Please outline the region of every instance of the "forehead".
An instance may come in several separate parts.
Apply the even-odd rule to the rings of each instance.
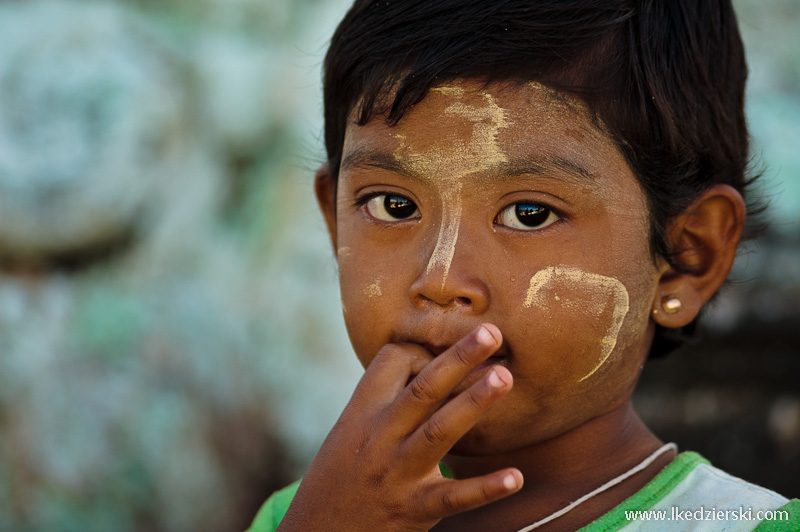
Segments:
[[[483,86],[475,82],[459,80],[432,89],[424,99],[410,109],[396,125],[391,126],[378,117],[364,126],[358,126],[351,122],[347,129],[343,152],[342,169],[370,160],[389,159],[404,165],[404,169],[417,174],[460,175],[513,166],[521,162],[539,162],[562,167],[579,174],[593,175],[610,171],[627,170],[627,165],[615,145],[597,126],[583,102],[537,83]]]

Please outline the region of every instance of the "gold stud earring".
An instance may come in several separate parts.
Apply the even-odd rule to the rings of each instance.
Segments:
[[[675,314],[680,311],[682,306],[682,302],[676,297],[672,296],[665,296],[662,300],[661,305],[662,309],[668,314]]]

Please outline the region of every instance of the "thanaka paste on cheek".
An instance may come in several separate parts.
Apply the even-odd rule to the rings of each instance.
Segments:
[[[364,290],[364,294],[371,298],[376,297],[382,296],[382,290],[380,284],[380,278],[373,283],[366,286]]]
[[[611,304],[610,320],[603,338],[599,341],[600,352],[596,363],[588,373],[577,381],[582,382],[590,377],[607,361],[614,350],[624,320],[629,310],[629,297],[627,289],[618,279],[586,272],[578,268],[566,266],[551,266],[537,272],[532,276],[523,306],[528,309],[535,304],[539,308],[546,309],[551,306],[548,296],[552,296],[553,302],[567,311],[583,311],[600,319]],[[580,297],[574,296],[581,293]]]
[[[426,149],[408,145],[404,133],[392,134],[401,142],[394,154],[395,158],[406,163],[418,174],[434,181],[439,189],[443,215],[435,246],[425,270],[429,273],[438,267],[442,268],[442,287],[444,287],[455,252],[463,208],[462,190],[463,178],[470,174],[508,160],[506,155],[500,148],[497,138],[500,130],[514,124],[507,120],[505,110],[498,105],[494,97],[487,93],[466,92],[459,82],[432,89],[432,93],[456,100],[445,109],[445,114],[472,122],[472,134],[468,144],[459,139],[452,139]],[[478,96],[485,105],[471,105],[461,101],[467,94],[474,100]]]
[[[348,246],[344,246],[337,249],[337,258],[340,260],[344,258],[349,257],[352,253],[352,249]]]

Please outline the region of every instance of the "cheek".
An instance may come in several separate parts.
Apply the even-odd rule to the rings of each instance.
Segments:
[[[348,334],[356,354],[364,367],[368,365],[381,346],[375,347],[376,340],[371,332],[381,329],[379,322],[382,316],[387,314],[383,306],[386,298],[385,293],[386,285],[380,277],[359,276],[345,267],[340,263],[340,287],[344,319]]]
[[[349,245],[345,244],[343,252],[341,247],[338,256],[339,282],[345,325],[355,353],[365,368],[377,353],[389,340],[387,331],[391,331],[391,318],[396,315],[395,309],[399,303],[401,285],[390,270],[391,264],[386,264],[381,255],[368,255],[368,250],[353,244]]]
[[[371,312],[374,307],[385,304],[385,300],[394,287],[390,273],[377,257],[368,256],[357,248],[346,246],[338,249],[338,259],[339,281],[342,302],[347,309],[346,314],[351,315],[355,313],[363,314]]]
[[[383,290],[381,287],[381,279],[377,278],[374,282],[368,283],[362,290],[364,295],[368,298],[378,298],[383,296]]]
[[[617,279],[583,271],[577,268],[562,266],[552,266],[537,272],[531,277],[523,304],[523,311],[528,315],[531,328],[537,332],[535,350],[548,355],[538,358],[545,366],[540,369],[564,384],[580,382],[590,379],[607,363],[616,357],[618,343],[625,319],[629,312],[629,295],[625,286]]]

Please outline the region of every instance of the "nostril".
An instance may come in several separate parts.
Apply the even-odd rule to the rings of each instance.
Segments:
[[[454,300],[459,304],[465,306],[469,306],[473,303],[472,302],[469,298],[465,297],[458,297]]]
[[[416,294],[415,293],[414,298],[417,302],[427,303],[428,302],[432,302],[432,300],[426,296],[422,294]]]

